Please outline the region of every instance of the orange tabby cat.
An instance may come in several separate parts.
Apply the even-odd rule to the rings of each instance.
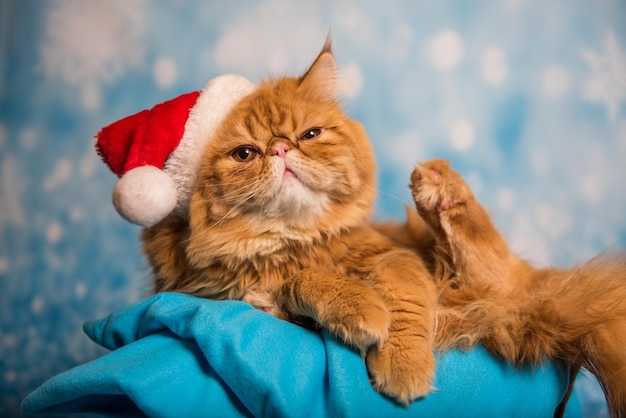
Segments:
[[[187,221],[173,215],[143,233],[144,248],[153,267],[157,291],[176,291],[219,299],[241,299],[278,316],[295,321],[307,316],[364,353],[374,388],[403,404],[428,393],[434,372],[433,345],[437,349],[468,348],[480,342],[492,352],[516,364],[562,359],[572,364],[572,380],[581,366],[590,369],[603,385],[613,417],[626,416],[626,261],[623,254],[601,256],[573,270],[536,269],[513,254],[461,177],[445,162],[437,159],[416,167],[412,177],[412,190],[419,214],[410,211],[408,225],[371,225],[369,220],[375,197],[375,166],[371,146],[361,126],[345,116],[336,100],[336,67],[328,43],[303,77],[267,81],[234,108],[205,150]]]
[[[172,216],[144,232],[144,248],[153,267],[157,291],[177,291],[210,298],[243,300],[280,317],[296,320],[301,317],[308,317],[363,353],[374,388],[405,405],[429,392],[434,375],[433,338],[436,295],[434,281],[418,255],[395,244],[369,224],[375,198],[375,164],[371,145],[362,127],[343,113],[336,98],[336,66],[328,42],[308,71],[299,78],[283,78],[265,82],[235,107],[204,151],[188,220]]]
[[[483,209],[459,174],[452,170],[446,160],[432,160],[422,165],[417,165],[412,175],[412,193],[421,218],[411,215],[408,226],[399,230],[388,225],[385,230],[399,242],[412,246],[428,260],[439,288],[439,301],[436,349],[468,348],[480,342],[493,353],[515,364],[529,363],[538,364],[546,360],[563,359],[572,365],[571,383],[582,366],[596,375],[604,390],[612,417],[626,417],[626,254],[603,254],[580,267],[569,270],[537,269],[512,254]],[[564,402],[556,414],[564,413]]]

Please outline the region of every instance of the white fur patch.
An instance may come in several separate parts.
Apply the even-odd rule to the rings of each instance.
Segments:
[[[326,210],[329,200],[328,196],[325,193],[313,190],[307,186],[297,177],[297,173],[291,175],[285,176],[285,163],[279,159],[273,165],[271,169],[273,181],[269,191],[271,194],[271,201],[263,207],[263,215],[272,218],[282,218],[290,225],[307,227],[317,220]]]

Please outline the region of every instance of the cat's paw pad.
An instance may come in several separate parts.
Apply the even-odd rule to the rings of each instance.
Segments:
[[[380,347],[373,347],[368,354],[366,361],[372,386],[377,391],[389,397],[403,406],[408,406],[410,402],[425,396],[432,390],[432,382],[434,378],[435,361],[431,346],[423,340],[418,340],[411,338],[404,341],[400,338],[392,338]]]
[[[249,288],[241,300],[260,310],[270,314],[280,319],[286,320],[290,317],[281,308],[277,303],[273,294],[265,289]]]
[[[445,160],[435,159],[430,160],[423,164],[416,165],[411,177],[411,189],[414,200],[420,213],[440,213],[448,211],[455,207],[462,206],[471,195],[470,190],[460,175],[450,167],[450,163]]]
[[[360,295],[355,295],[351,297],[338,297],[327,307],[327,311],[319,318],[322,325],[347,344],[356,347],[361,353],[365,353],[373,346],[379,346],[388,338],[389,328],[391,321],[391,315],[382,301],[379,297],[365,298]]]

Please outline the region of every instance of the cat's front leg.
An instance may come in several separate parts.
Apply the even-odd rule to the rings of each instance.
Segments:
[[[435,159],[416,166],[411,178],[411,189],[418,212],[433,230],[437,244],[435,258],[438,263],[443,264],[441,270],[454,275],[460,284],[469,285],[476,284],[483,285],[487,284],[496,288],[508,289],[509,270],[515,259],[509,251],[508,246],[491,221],[488,214],[475,198],[469,187],[460,175],[451,168],[448,161]]]
[[[364,354],[373,346],[380,346],[388,337],[390,322],[390,314],[381,297],[371,288],[362,282],[322,269],[307,269],[301,271],[291,278],[285,281],[275,292],[276,306],[290,318],[304,317],[311,318],[347,344],[356,348]]]
[[[436,293],[432,278],[421,261],[413,253],[397,250],[387,256],[377,264],[368,278],[368,283],[381,294],[391,314],[391,322],[388,339],[381,345],[373,346],[366,357],[366,361],[373,387],[378,391],[385,394],[405,406],[416,399],[426,396],[430,392],[434,375],[435,361],[433,353],[434,325],[436,306]]]

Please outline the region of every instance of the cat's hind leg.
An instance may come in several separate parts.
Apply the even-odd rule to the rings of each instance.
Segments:
[[[433,254],[434,274],[439,290],[439,307],[437,316],[436,349],[462,348],[467,349],[480,342],[492,353],[515,363],[520,360],[519,340],[523,337],[528,315],[521,311],[516,301],[511,296],[511,291],[515,285],[512,281],[525,275],[525,264],[509,252],[507,244],[495,228],[486,212],[475,198],[469,187],[460,175],[450,167],[449,162],[444,160],[431,160],[416,166],[411,178],[411,188],[418,212],[431,228],[435,239]]]
[[[491,221],[488,214],[476,199],[469,187],[460,175],[451,168],[448,161],[435,159],[416,166],[411,178],[411,190],[418,212],[431,228],[435,237],[435,254],[436,276],[452,276],[464,285],[487,285],[506,290],[509,285],[510,269],[516,258],[510,253],[507,245]]]

